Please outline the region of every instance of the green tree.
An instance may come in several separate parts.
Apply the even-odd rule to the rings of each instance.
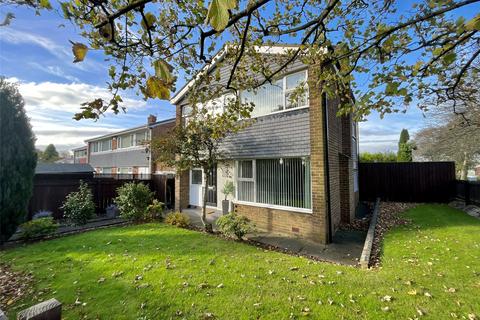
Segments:
[[[422,159],[430,161],[455,161],[458,177],[463,180],[467,179],[468,170],[474,168],[480,157],[480,90],[478,86],[480,82],[480,74],[474,72],[470,72],[465,82],[460,84],[456,90],[462,100],[452,102],[449,98],[441,95],[433,96],[429,104],[436,106],[426,113],[427,117],[427,126],[418,132],[415,136],[415,143],[418,148],[415,152],[416,156]],[[480,65],[474,66],[478,69]]]
[[[49,144],[41,154],[39,154],[40,158],[40,161],[45,162],[54,162],[60,159],[59,153],[57,151],[54,145],[53,144]]]
[[[403,143],[407,143],[409,141],[410,137],[409,133],[407,129],[402,129],[401,133],[400,134],[399,142],[398,143],[399,145]]]
[[[97,98],[84,104],[75,119],[97,118],[110,109],[117,113],[124,107],[120,95],[123,90],[134,89],[146,98],[168,99],[171,91],[175,91],[176,76],[181,75],[192,80],[203,64],[210,65],[216,50],[226,44],[233,59],[227,62],[233,67],[220,86],[225,90],[240,89],[246,80],[257,86],[273,81],[298,58],[307,64],[319,64],[322,68],[317,81],[341,98],[341,113],[354,113],[359,119],[374,110],[382,114],[403,111],[406,106],[418,101],[421,108],[424,98],[441,93],[452,101],[457,101],[460,95],[457,89],[480,56],[479,38],[480,18],[477,7],[480,0],[416,1],[369,0],[341,1],[270,0],[248,1],[228,0],[194,1],[156,1],[152,0],[86,1],[67,0],[59,3],[64,16],[78,26],[85,43],[72,42],[74,62],[79,63],[88,57],[88,50],[103,50],[108,57],[110,82],[107,87],[112,91],[111,99]],[[271,56],[265,57],[256,50],[258,46],[276,44],[289,45],[295,40],[299,46],[290,46],[271,66],[265,63]],[[5,0],[6,4],[26,4],[38,9],[54,9],[48,0],[17,1]],[[350,91],[356,96],[355,107],[350,102]],[[246,77],[247,72],[254,72],[258,78]],[[206,84],[216,74],[203,77]],[[215,63],[222,63],[222,59],[216,59]]]
[[[216,165],[221,162],[224,158],[226,150],[221,148],[222,141],[230,134],[233,134],[244,128],[250,124],[252,120],[240,120],[248,118],[253,108],[253,104],[240,104],[236,98],[227,99],[223,112],[218,114],[207,108],[202,107],[198,107],[202,103],[199,101],[210,101],[212,97],[207,94],[208,88],[201,88],[194,96],[197,100],[191,101],[192,106],[190,112],[185,115],[183,123],[175,127],[173,134],[163,136],[152,141],[152,150],[156,157],[156,161],[175,167],[179,173],[192,168],[202,168],[204,184],[206,185]],[[206,208],[208,188],[204,188],[202,211],[202,222],[206,231],[211,232],[213,226],[206,221]]]
[[[10,83],[3,78],[0,78],[0,244],[8,240],[15,231],[17,226],[23,222],[27,213],[27,208],[32,192],[33,178],[36,165],[35,138],[24,109],[24,101],[15,84]]]
[[[402,129],[399,140],[398,144],[397,161],[400,162],[412,162],[413,158],[412,153],[415,148],[414,144],[408,140],[410,139],[409,133],[407,129]]]

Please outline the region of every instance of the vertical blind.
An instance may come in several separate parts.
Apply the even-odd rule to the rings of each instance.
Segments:
[[[283,159],[262,159],[242,161],[238,162],[237,186],[238,190],[238,200],[243,201],[283,206],[299,208],[311,208],[311,189],[310,162],[308,158],[287,158]]]
[[[278,80],[272,84],[268,83],[255,90],[246,90],[241,93],[243,103],[254,103],[255,107],[251,115],[252,117],[256,117],[269,114],[273,112],[300,107],[308,106],[308,90],[298,96],[294,94],[296,89],[302,86],[306,86],[306,79],[307,81],[306,71],[300,71],[286,76]]]

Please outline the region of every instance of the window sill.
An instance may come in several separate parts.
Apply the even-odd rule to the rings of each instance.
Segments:
[[[279,210],[296,212],[299,213],[305,213],[310,214],[312,213],[312,209],[302,208],[290,207],[286,206],[274,205],[259,203],[250,202],[244,201],[234,200],[233,202],[234,204],[238,204],[252,206],[266,208]]]
[[[276,115],[293,111],[306,109],[310,107],[309,105],[305,105],[307,106],[303,106],[294,108],[280,110],[265,114],[256,116],[252,116],[248,119],[256,119],[272,115]]]

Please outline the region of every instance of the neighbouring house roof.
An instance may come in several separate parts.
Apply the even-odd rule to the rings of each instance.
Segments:
[[[171,119],[161,120],[154,123],[148,124],[149,128],[151,128],[166,124],[171,123],[176,121],[176,118],[169,118]]]
[[[35,170],[35,174],[63,174],[86,173],[93,173],[94,171],[93,167],[88,164],[82,164],[60,163],[38,163]]]
[[[136,131],[142,129],[147,129],[149,125],[145,124],[140,126],[115,132],[108,134],[92,138],[84,140],[84,141],[88,143],[89,142],[100,140],[107,138],[116,136]]]
[[[72,151],[76,151],[85,150],[87,149],[87,147],[85,144],[84,146],[73,148]]]
[[[222,61],[228,51],[229,45],[225,46],[216,53],[209,63],[205,64],[195,76],[188,82],[170,99],[170,103],[174,105],[178,103],[186,94],[189,90],[198,80],[202,74],[210,72],[221,61]],[[299,47],[299,45],[289,45],[277,44],[279,45],[257,46],[256,49],[259,53],[268,54],[282,54],[286,52],[290,49]]]
[[[85,142],[89,142],[101,140],[107,138],[114,137],[120,135],[129,133],[134,132],[138,130],[152,128],[157,126],[175,121],[175,118],[171,118],[169,119],[161,120],[154,123],[148,124],[146,124],[139,126],[123,130],[115,132],[101,136],[96,137],[85,140]]]

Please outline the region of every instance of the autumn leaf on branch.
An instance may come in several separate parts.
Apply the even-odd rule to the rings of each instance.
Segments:
[[[212,0],[209,6],[206,22],[210,24],[216,31],[221,31],[225,29],[228,23],[230,15],[229,10],[234,9],[237,5],[237,0]]]
[[[74,42],[70,41],[72,45],[72,51],[75,59],[74,59],[73,63],[82,62],[87,54],[88,48],[87,46],[83,44],[78,42]]]
[[[170,89],[168,84],[164,81],[156,76],[149,77],[146,83],[146,93],[148,97],[153,98],[158,98],[164,100],[166,100],[170,99]]]

